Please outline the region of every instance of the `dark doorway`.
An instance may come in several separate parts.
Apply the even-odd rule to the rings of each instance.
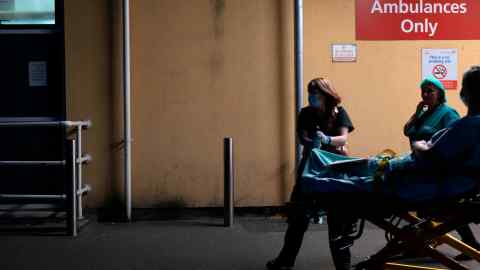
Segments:
[[[65,160],[65,150],[66,132],[62,126],[12,127],[7,123],[20,123],[65,121],[66,117],[64,17],[63,0],[25,0],[23,1],[4,1],[0,3],[0,122],[8,125],[0,127],[0,161],[36,161]],[[61,166],[16,166],[2,164],[0,168],[0,194],[59,194],[65,192],[65,168]]]

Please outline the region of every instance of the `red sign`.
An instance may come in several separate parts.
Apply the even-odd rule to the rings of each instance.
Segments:
[[[436,0],[356,0],[356,36],[357,40],[473,40],[480,39],[480,28],[477,23],[480,22],[480,0],[444,0],[440,1]]]

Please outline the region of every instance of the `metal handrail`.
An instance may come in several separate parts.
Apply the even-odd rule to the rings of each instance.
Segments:
[[[66,164],[66,160],[61,160],[59,161],[0,161],[0,167],[1,165],[14,166],[35,166],[39,165],[48,166],[65,166]]]
[[[38,199],[57,200],[64,200],[67,198],[66,194],[54,195],[33,195],[21,194],[0,194],[0,199]]]
[[[0,127],[55,127],[59,126],[70,127],[80,127],[83,129],[87,129],[91,127],[92,125],[91,121],[22,121],[18,122],[0,122]]]
[[[49,200],[66,200],[70,202],[67,208],[68,217],[67,221],[69,233],[73,236],[77,236],[78,226],[78,220],[83,218],[82,200],[82,196],[92,190],[91,186],[87,185],[83,185],[82,176],[82,166],[92,160],[90,154],[83,154],[82,149],[82,131],[91,127],[92,121],[50,121],[44,118],[38,119],[39,121],[23,118],[28,121],[10,121],[10,118],[5,121],[0,120],[0,128],[13,127],[13,128],[22,127],[61,127],[74,128],[76,138],[71,141],[71,152],[70,161],[65,160],[33,161],[24,161],[12,160],[0,161],[0,166],[65,166],[70,162],[72,163],[71,174],[71,182],[70,187],[65,194],[53,195],[42,194],[37,195],[29,194],[0,194],[0,199],[26,199]],[[67,197],[71,197],[70,201]]]

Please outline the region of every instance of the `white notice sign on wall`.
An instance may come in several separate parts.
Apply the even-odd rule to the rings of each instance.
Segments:
[[[45,61],[31,61],[33,62],[29,62],[29,68],[28,66],[29,74],[29,86],[32,87],[42,87],[47,86],[47,62]]]
[[[357,58],[357,45],[355,44],[332,44],[332,61],[335,62],[356,62]]]
[[[432,75],[443,83],[446,89],[456,89],[458,84],[458,79],[457,68],[458,62],[457,49],[422,49],[422,79]]]

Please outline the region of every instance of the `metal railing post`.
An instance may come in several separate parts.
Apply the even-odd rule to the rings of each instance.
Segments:
[[[233,226],[234,220],[234,175],[233,152],[233,138],[225,138],[224,141],[224,226],[229,227]]]
[[[75,238],[77,235],[77,212],[76,214],[77,204],[76,173],[76,163],[75,165],[76,157],[76,141],[72,140],[69,145],[71,153],[70,161],[71,171],[71,181],[66,193],[69,198],[67,205],[68,221],[68,225],[67,223],[69,234]]]
[[[82,155],[82,127],[80,126],[78,127],[77,128],[76,149],[76,159],[75,159],[77,178],[77,185],[80,190],[83,187],[82,174],[82,161],[81,163]],[[78,196],[77,202],[78,216],[79,219],[83,219],[82,198],[82,196]]]

